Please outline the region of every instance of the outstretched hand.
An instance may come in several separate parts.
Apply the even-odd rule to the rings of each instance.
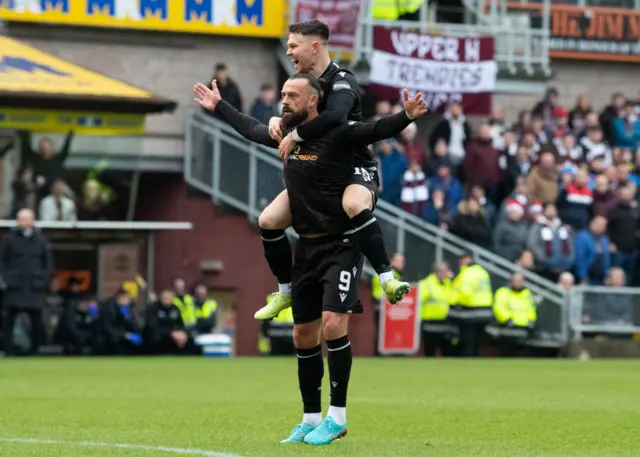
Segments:
[[[404,100],[404,109],[407,114],[412,118],[418,118],[422,116],[428,112],[428,111],[422,98],[422,94],[423,93],[419,92],[412,98],[409,97],[409,91],[405,88],[403,92]]]
[[[221,99],[221,95],[217,87],[217,85],[215,78],[212,82],[212,89],[210,89],[203,84],[199,83],[194,86],[194,92],[196,95],[194,101],[201,105],[204,108],[211,111],[214,111],[218,103]]]

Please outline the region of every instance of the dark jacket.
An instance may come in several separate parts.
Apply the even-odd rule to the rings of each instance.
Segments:
[[[66,137],[64,145],[60,151],[49,159],[44,158],[40,153],[33,150],[31,146],[32,140],[31,133],[26,131],[19,131],[22,145],[22,160],[31,165],[34,170],[34,176],[41,176],[45,178],[45,183],[40,190],[40,195],[44,196],[48,195],[52,183],[57,179],[62,177],[64,170],[64,164],[70,152],[71,143],[74,136],[74,132],[69,132]]]
[[[237,85],[233,80],[229,78],[226,85],[222,86],[218,81],[218,89],[220,93],[222,99],[226,101],[239,111],[242,112],[242,99],[240,91]],[[204,109],[205,114],[215,117],[226,122],[222,116],[216,111],[211,111]],[[206,86],[210,89],[212,88],[211,83]]]
[[[609,210],[608,217],[608,232],[611,242],[614,243],[618,251],[624,253],[632,253],[637,250],[636,243],[636,230],[638,214],[637,202],[628,202],[620,200]]]
[[[4,238],[0,250],[0,273],[6,285],[4,293],[4,304],[7,308],[22,309],[40,309],[44,302],[45,294],[52,268],[52,257],[50,248],[47,240],[40,232],[34,229],[30,236],[26,237],[20,229],[14,227]]]
[[[176,305],[166,306],[157,301],[148,308],[147,315],[145,333],[146,339],[149,343],[160,342],[165,340],[171,337],[171,333],[175,331],[185,331],[185,326],[181,317],[180,309]]]
[[[106,344],[119,344],[124,341],[127,333],[132,333],[141,334],[141,328],[134,315],[133,306],[129,306],[127,311],[120,308],[116,300],[113,298],[108,300],[103,304],[101,316],[102,330]]]
[[[71,343],[79,345],[94,345],[97,339],[99,332],[98,324],[99,324],[97,309],[94,313],[89,310],[82,310],[77,308],[67,312],[65,325],[66,327],[66,340]]]
[[[496,226],[493,235],[493,240],[494,252],[500,256],[515,263],[521,255],[526,249],[528,237],[528,228],[527,223],[523,220],[516,222],[506,218]]]
[[[593,198],[591,189],[587,186],[580,187],[574,184],[570,184],[567,188],[560,191],[557,203],[558,214],[561,220],[573,228],[576,232],[581,230],[588,225],[590,216],[592,214]]]
[[[481,213],[476,215],[458,214],[458,215],[454,222],[451,232],[465,240],[484,247],[488,247],[490,244],[490,229],[486,219]]]

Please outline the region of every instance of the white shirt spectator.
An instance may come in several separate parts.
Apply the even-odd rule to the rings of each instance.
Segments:
[[[43,221],[58,221],[73,222],[77,220],[76,207],[74,201],[67,197],[62,196],[58,199],[50,194],[42,200],[39,207],[39,219]]]

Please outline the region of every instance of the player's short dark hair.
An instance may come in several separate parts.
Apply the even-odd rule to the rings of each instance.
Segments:
[[[316,91],[320,99],[323,92],[322,86],[320,81],[312,75],[307,73],[297,73],[291,76],[290,76],[289,80],[297,80],[301,79],[306,80],[311,88]]]
[[[305,36],[310,36],[317,37],[321,39],[326,42],[329,42],[330,32],[328,25],[316,19],[306,21],[297,23],[289,25],[289,34],[299,34]]]

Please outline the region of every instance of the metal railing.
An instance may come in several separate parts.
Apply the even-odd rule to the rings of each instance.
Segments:
[[[262,210],[284,187],[282,164],[273,150],[247,141],[239,136],[226,124],[198,111],[187,119],[185,131],[185,179],[191,186],[211,195],[215,204],[226,204],[246,214],[252,223],[256,223]],[[459,256],[464,252],[470,252],[474,255],[476,262],[484,266],[492,276],[494,289],[505,285],[511,276],[519,267],[487,250],[467,242],[398,208],[380,200],[375,212],[384,234],[388,252],[402,252],[406,258],[405,278],[410,281],[420,280],[430,273],[434,262],[446,260],[455,268]],[[529,271],[523,271],[527,285],[533,293],[537,302],[540,327],[535,336],[535,343],[539,345],[559,346],[568,340],[564,295],[555,284]],[[370,275],[374,272],[369,268],[365,271]]]
[[[627,287],[579,286],[571,290],[569,304],[569,326],[571,330],[573,340],[581,340],[587,334],[602,334],[628,336],[640,334],[640,289]]]

